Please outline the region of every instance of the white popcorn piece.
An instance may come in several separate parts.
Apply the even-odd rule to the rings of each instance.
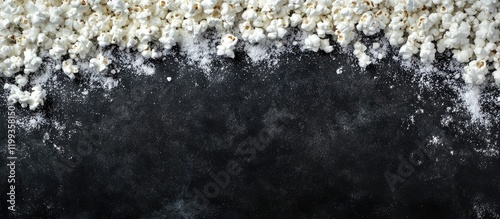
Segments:
[[[301,28],[302,30],[307,31],[311,31],[316,28],[316,22],[313,18],[305,17],[306,18],[302,19]]]
[[[32,49],[26,49],[24,52],[24,73],[28,74],[36,71],[40,66],[42,62],[42,59],[36,55],[36,50]]]
[[[108,65],[111,64],[111,60],[110,60],[102,55],[103,54],[98,54],[96,58],[94,58],[90,59],[90,61],[89,66],[95,69],[99,72],[104,72],[102,71],[106,70]]]
[[[467,84],[478,85],[482,84],[486,79],[486,74],[488,73],[488,69],[487,64],[484,60],[477,60],[470,62],[468,66],[465,67],[465,73],[463,73],[462,77]]]
[[[381,27],[380,23],[373,13],[374,12],[368,11],[370,12],[366,12],[362,15],[360,20],[356,27],[358,31],[362,31],[364,34],[369,36],[378,33],[384,27]]]
[[[318,51],[321,45],[321,40],[318,35],[314,34],[310,35],[304,40],[304,45],[306,50],[308,50],[316,52]]]
[[[12,56],[12,57],[5,59],[3,63],[3,72],[4,76],[8,77],[12,77],[15,73],[19,72],[21,68],[23,65],[23,61],[21,57],[17,56]]]
[[[494,78],[496,84],[499,85],[500,85],[500,70],[495,70],[492,74]]]
[[[227,34],[221,39],[221,43],[218,47],[217,45],[217,55],[224,56],[228,57],[233,58],[235,57],[234,50],[233,52],[235,46],[238,41],[238,38],[233,35],[229,34]]]
[[[333,51],[333,46],[330,45],[329,39],[322,39],[320,43],[321,43],[320,45],[320,49],[327,53],[329,53]]]
[[[287,32],[285,28],[283,28],[284,26],[283,20],[273,19],[267,27],[266,30],[268,34],[267,35],[268,38],[270,39],[283,38]]]
[[[354,54],[358,59],[358,64],[359,64],[361,68],[365,68],[372,63],[370,58],[365,52],[367,49],[367,47],[360,42],[359,41],[354,44]]]
[[[408,42],[406,43],[400,48],[399,53],[402,57],[404,59],[410,59],[413,55],[418,53],[419,49],[418,51],[417,45],[410,41],[406,41]]]
[[[331,35],[333,34],[333,30],[331,26],[331,22],[328,20],[324,20],[317,23],[317,27],[316,31],[318,36],[323,38],[327,35]]]
[[[425,2],[426,1],[416,0],[406,0],[406,11],[410,13],[413,12],[417,11],[417,10],[422,8],[423,6],[423,2]]]
[[[169,49],[170,49],[177,44],[177,39],[179,35],[177,30],[168,25],[163,29],[162,30],[162,35],[158,42],[161,42],[163,44],[164,48]]]
[[[24,87],[28,82],[28,77],[27,75],[23,75],[19,74],[20,75],[16,75],[15,79],[16,83],[18,86],[19,87]]]
[[[449,31],[444,34],[447,38],[444,42],[445,47],[448,48],[457,48],[468,43],[469,41],[468,36],[469,38],[471,26],[466,22],[461,22],[460,24],[456,23],[452,23],[450,26]]]
[[[297,26],[301,23],[302,19],[302,16],[299,14],[295,13],[291,15],[290,20],[290,24],[292,27],[296,27]]]
[[[425,63],[429,63],[434,61],[435,59],[435,55],[436,51],[434,43],[432,42],[433,40],[431,36],[428,36],[425,40],[423,44],[421,45],[420,56],[421,62]]]
[[[208,14],[212,14],[217,3],[217,0],[203,0],[202,2],[201,0],[201,5],[203,9],[204,13]]]
[[[35,110],[39,106],[43,106],[44,104],[44,100],[46,96],[46,91],[39,86],[35,86],[32,88],[32,92],[26,91],[22,91],[18,86],[11,84],[6,83],[4,86],[4,90],[9,90],[10,92],[8,99],[8,102],[11,104],[20,103],[23,108],[28,107],[28,105],[30,110]]]
[[[72,80],[76,77],[75,76],[74,74],[79,72],[77,71],[79,71],[77,66],[73,65],[73,60],[71,59],[69,59],[62,62],[62,69],[65,74]]]
[[[125,2],[127,1],[121,0],[108,0],[106,4],[113,12],[117,14],[122,13],[127,14],[129,11],[128,12],[129,4]]]
[[[458,61],[464,63],[469,62],[472,57],[473,53],[474,54],[473,50],[468,47],[467,47],[460,50],[453,50],[454,55],[452,56]]]

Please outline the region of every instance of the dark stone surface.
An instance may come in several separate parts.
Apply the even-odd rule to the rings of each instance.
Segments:
[[[284,55],[279,66],[272,68],[249,64],[243,59],[216,61],[210,77],[193,67],[178,64],[171,58],[157,63],[157,73],[152,76],[137,76],[121,72],[121,85],[111,91],[91,90],[88,97],[72,99],[64,96],[79,91],[82,86],[64,79],[52,92],[42,112],[49,122],[34,131],[18,134],[19,159],[17,166],[17,212],[9,216],[21,218],[181,218],[188,216],[199,218],[474,218],[481,216],[492,219],[500,214],[500,160],[496,157],[485,157],[473,152],[485,142],[479,134],[484,130],[463,131],[463,122],[469,119],[465,113],[457,113],[449,126],[444,127],[439,123],[456,96],[444,88],[438,92],[421,91],[412,80],[412,72],[403,71],[392,59],[384,60],[382,64],[369,67],[365,73],[352,66],[353,59],[340,54],[332,61],[332,55],[306,53]],[[200,209],[191,206],[197,189],[203,193],[204,186],[214,182],[210,175],[224,170],[231,161],[238,162],[241,172],[231,177],[226,187]],[[399,156],[406,160],[412,153],[421,151],[420,146],[430,154],[422,153],[413,172],[405,172],[404,182],[397,182],[392,192],[384,175],[387,171],[398,175]],[[7,166],[2,165],[0,171],[2,194],[6,193]],[[67,128],[61,133],[50,120],[65,123]],[[6,127],[2,124],[0,131],[2,146],[6,141]],[[268,142],[244,145],[250,139],[260,139]],[[431,136],[439,136],[439,144],[429,144]],[[16,112],[23,117],[31,113],[18,108]],[[334,72],[339,66],[345,66],[342,75]],[[490,131],[493,137],[499,131],[495,126]],[[5,125],[7,115],[1,115],[0,122]],[[7,214],[6,208],[2,200],[2,216]],[[42,142],[45,133],[49,133],[50,139]],[[4,99],[0,111],[6,111]],[[58,151],[53,144],[63,148]],[[65,98],[56,99],[55,94]],[[409,119],[414,116],[414,125]]]

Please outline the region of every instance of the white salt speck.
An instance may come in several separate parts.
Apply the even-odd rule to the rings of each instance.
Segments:
[[[212,69],[212,64],[213,58],[216,53],[215,41],[213,38],[218,37],[214,35],[212,39],[208,38],[196,37],[189,35],[187,35],[178,43],[180,48],[180,53],[186,57],[188,62],[187,63],[194,66],[196,65],[206,73],[210,73]]]
[[[53,144],[54,148],[56,148],[59,152],[61,149],[61,147],[56,145],[57,144]]]
[[[440,142],[440,138],[437,136],[432,136],[432,138],[429,142],[429,143],[434,144],[438,144]]]
[[[476,152],[481,153],[485,156],[490,157],[497,157],[500,153],[498,149],[494,148],[489,148],[485,149],[474,149]]]
[[[42,142],[45,143],[45,141],[50,139],[50,137],[49,133],[46,132],[43,137]]]
[[[484,114],[481,109],[480,99],[481,95],[481,91],[479,87],[477,86],[473,86],[471,87],[467,87],[461,95],[461,97],[464,103],[464,105],[466,109],[470,115],[472,120],[472,122],[478,122],[484,125],[488,125],[490,123],[489,122]]]
[[[341,67],[337,69],[336,72],[338,74],[342,74],[343,72],[343,67]]]
[[[173,79],[171,77],[167,77],[167,81],[169,81],[169,82]]]

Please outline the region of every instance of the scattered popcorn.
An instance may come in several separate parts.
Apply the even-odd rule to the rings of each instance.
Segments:
[[[321,39],[317,36],[319,35],[312,34],[314,35],[309,35],[305,40],[305,49],[310,50],[316,52],[319,50],[321,43]]]
[[[367,49],[367,47],[358,41],[354,45],[354,55],[358,58],[358,62],[360,66],[360,67],[365,68],[369,65],[371,64],[371,62],[370,58],[365,52]]]
[[[488,72],[487,63],[483,60],[474,60],[476,61],[472,61],[469,65],[465,67],[465,73],[463,74],[463,78],[466,83],[471,84],[478,85],[483,83],[486,79],[486,75]]]
[[[32,88],[32,92],[26,91],[22,91],[18,86],[6,83],[3,89],[10,90],[10,94],[8,98],[8,102],[11,104],[20,103],[23,108],[27,107],[28,105],[30,110],[35,110],[39,106],[43,106],[46,93],[40,86],[35,86]]]
[[[421,62],[426,63],[433,62],[435,59],[435,55],[436,51],[434,43],[432,42],[433,38],[430,36],[428,36],[424,41],[422,45],[421,44],[420,57]]]
[[[497,70],[493,72],[493,76],[495,80],[495,83],[498,85],[500,85],[500,70]]]
[[[94,58],[90,59],[90,67],[95,68],[98,72],[102,72],[107,69],[107,67],[111,62],[111,60],[110,60],[102,55],[103,54],[98,54],[96,58]]]
[[[218,46],[217,47],[217,53],[218,55],[222,55],[227,57],[234,58],[235,55],[233,50],[238,40],[239,39],[230,34],[226,34],[221,40],[221,44]]]
[[[19,87],[24,87],[28,82],[28,76],[26,75],[18,75],[15,77],[16,85],[17,83]]]
[[[468,1],[464,0],[408,0],[404,1],[386,0],[289,0],[267,1],[243,0],[195,0],[191,1],[159,0],[139,1],[135,0],[37,1],[21,1],[8,0],[0,2],[0,74],[9,78],[14,77],[16,85],[5,86],[11,91],[10,99],[31,107],[43,104],[44,93],[39,87],[32,92],[21,90],[28,82],[29,74],[38,71],[44,58],[51,58],[59,62],[63,71],[71,80],[79,70],[73,62],[88,62],[91,67],[103,73],[112,61],[97,52],[100,48],[114,45],[123,50],[137,50],[145,59],[161,57],[158,46],[170,50],[188,36],[202,36],[210,28],[224,34],[217,48],[218,55],[232,58],[239,39],[252,44],[285,38],[292,28],[300,29],[304,34],[303,42],[294,41],[293,45],[303,45],[304,50],[332,52],[331,39],[344,47],[354,44],[354,53],[363,68],[372,63],[364,45],[356,41],[360,33],[370,36],[383,32],[390,45],[398,47],[400,56],[406,60],[418,55],[422,63],[433,63],[436,54],[450,50],[457,61],[468,64],[462,77],[467,84],[480,84],[492,79],[500,85],[500,15],[497,0]],[[371,50],[380,49],[380,44],[374,43]],[[377,59],[381,59],[383,54],[372,54]]]
[[[73,61],[72,59],[68,59],[62,63],[62,69],[65,74],[71,79],[73,80],[75,77],[75,75],[74,74],[78,72],[78,68],[77,67],[73,65]]]

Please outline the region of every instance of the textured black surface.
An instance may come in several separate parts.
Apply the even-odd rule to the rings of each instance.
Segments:
[[[66,98],[59,100],[53,96],[74,92],[81,87],[64,79],[60,87],[49,98],[47,105],[42,111],[48,120],[63,122],[72,133],[61,134],[51,123],[43,125],[37,130],[19,134],[19,143],[17,213],[18,218],[218,218],[430,218],[453,218],[498,217],[500,204],[500,162],[498,158],[480,156],[472,150],[484,141],[477,134],[461,131],[462,122],[469,119],[465,113],[458,113],[448,127],[444,128],[439,124],[454,96],[450,93],[420,92],[411,79],[412,72],[404,72],[392,59],[368,68],[366,72],[351,66],[352,59],[339,54],[335,61],[329,54],[305,54],[301,55],[291,54],[281,57],[280,65],[272,68],[252,65],[240,59],[217,62],[209,76],[192,67],[178,65],[173,58],[157,63],[157,73],[152,76],[135,76],[125,73],[120,74],[121,85],[111,91],[91,90],[86,100]],[[203,192],[204,186],[214,181],[210,175],[226,169],[227,164],[233,161],[240,163],[241,172],[231,177],[225,189],[198,210],[190,204],[196,200],[194,189]],[[384,175],[388,171],[398,175],[399,157],[407,158],[421,146],[431,154],[421,157],[419,165],[391,190]],[[257,138],[263,129],[271,134],[253,157],[249,146],[240,147],[245,140]],[[2,194],[6,193],[6,165],[0,168]],[[6,127],[1,125],[0,136],[4,145]],[[436,145],[428,143],[432,136],[438,136],[440,140]],[[334,73],[339,66],[345,66],[342,74]],[[50,140],[42,141],[45,132],[50,134]],[[18,108],[18,115],[30,114]],[[5,116],[0,116],[1,124],[5,124]],[[496,126],[489,132],[498,133]],[[2,206],[2,216],[8,213]],[[7,109],[2,101],[2,112]],[[53,144],[63,148],[58,151]],[[174,77],[170,83],[166,77]],[[409,120],[414,115],[414,124]],[[424,99],[418,101],[417,94]]]

